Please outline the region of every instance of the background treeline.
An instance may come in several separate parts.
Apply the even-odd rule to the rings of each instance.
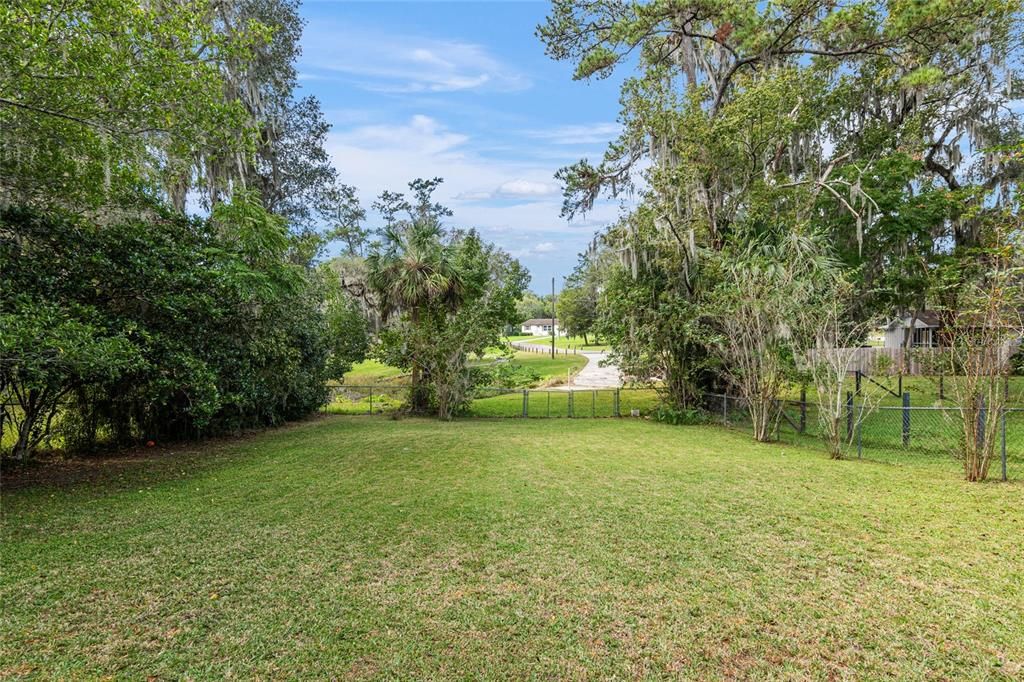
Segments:
[[[193,437],[282,422],[306,415],[324,401],[326,380],[342,375],[367,348],[366,318],[332,272],[318,264],[327,246],[360,211],[351,188],[341,184],[324,148],[328,128],[316,99],[297,97],[295,68],[302,26],[293,0],[249,0],[141,3],[130,0],[46,2],[17,0],[0,8],[0,256],[0,395],[3,403],[0,436],[4,456],[26,457],[42,443],[73,450],[152,439]]]
[[[329,127],[315,98],[297,96],[296,60],[302,28],[295,0],[192,0],[182,3],[139,3],[134,0],[72,0],[57,5],[39,0],[15,0],[0,7],[0,265],[4,276],[0,299],[0,452],[23,460],[42,444],[75,451],[154,439],[205,436],[302,417],[324,403],[329,381],[336,381],[369,352],[414,374],[410,408],[449,418],[465,406],[473,386],[483,379],[467,359],[498,343],[529,278],[520,264],[473,232],[448,228],[441,222],[452,214],[430,198],[440,178],[410,182],[411,196],[387,190],[373,206],[385,222],[371,230],[353,188],[342,183],[324,147]],[[345,255],[325,263],[330,243],[342,243]]]
[[[658,381],[669,404],[681,411],[699,409],[705,391],[729,391],[750,406],[758,439],[771,438],[781,391],[794,381],[816,386],[821,403],[842,409],[844,368],[808,366],[809,351],[859,344],[885,320],[940,310],[946,352],[935,369],[949,376],[972,375],[955,389],[967,424],[994,425],[1009,364],[992,361],[1024,332],[1024,258],[1019,189],[1024,151],[1021,114],[1021,5],[1015,0],[951,0],[939,2],[788,0],[763,4],[734,0],[649,2],[556,0],[538,33],[551,57],[573,63],[576,79],[603,78],[615,71],[627,71],[620,98],[622,131],[599,161],[582,160],[561,170],[567,217],[585,211],[600,197],[633,193],[634,207],[597,239],[573,278],[566,318],[573,332],[597,331],[610,342],[624,372],[641,380]]]
[[[23,458],[46,437],[59,434],[66,449],[87,450],[102,442],[123,444],[142,439],[186,438],[272,424],[306,415],[323,403],[332,338],[328,320],[329,285],[319,273],[301,261],[281,222],[254,205],[246,208],[263,221],[241,234],[232,231],[233,222],[191,220],[172,213],[100,226],[77,217],[62,218],[25,209],[7,209],[2,215],[5,237],[1,244],[5,292],[0,341],[4,362],[0,378],[5,397],[12,454]]]

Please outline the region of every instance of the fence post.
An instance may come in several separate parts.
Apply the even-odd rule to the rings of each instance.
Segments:
[[[568,398],[568,417],[573,419],[574,415],[574,391],[570,390]]]
[[[620,389],[616,388],[614,392],[613,401],[613,413],[615,417],[620,417]]]
[[[806,431],[806,419],[807,413],[806,390],[806,385],[801,385],[800,402],[800,413],[799,432],[803,435]]]
[[[550,418],[550,409],[551,397],[551,393],[552,392],[548,391],[546,392],[547,398],[546,418]]]
[[[854,422],[853,418],[854,414],[853,399],[853,394],[847,390],[846,410],[847,414],[847,443],[852,442],[854,434],[853,429]]]
[[[855,370],[855,384],[856,394],[860,396],[861,390],[861,374],[860,370]]]
[[[1007,409],[1004,405],[1002,412],[1001,437],[1001,472],[1003,482],[1007,481]]]
[[[373,390],[371,387],[369,395],[369,414],[373,415]]]
[[[940,401],[944,401],[944,375],[940,373],[939,380],[939,397]]]
[[[727,395],[723,394],[722,397],[723,407],[722,405],[723,424],[728,424],[728,399]]]
[[[524,418],[528,417],[528,397],[529,393],[527,389],[524,389],[522,393],[522,417]]]
[[[596,390],[592,390],[592,418],[596,417]]]
[[[911,402],[909,391],[902,393],[903,410],[902,411],[902,441],[904,448],[909,444],[911,423],[911,412],[910,408]]]

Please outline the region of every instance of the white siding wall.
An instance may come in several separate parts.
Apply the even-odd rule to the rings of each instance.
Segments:
[[[523,325],[522,329],[522,333],[536,336],[549,335],[551,334],[551,329],[546,329],[540,325],[533,325],[528,327]],[[555,334],[558,336],[563,335],[557,324],[555,327]]]
[[[884,332],[884,348],[900,348],[903,346],[904,336],[904,328],[898,327]]]

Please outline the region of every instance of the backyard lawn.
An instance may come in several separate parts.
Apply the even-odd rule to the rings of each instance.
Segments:
[[[1024,672],[1024,482],[965,484],[954,462],[838,462],[792,446],[753,444],[745,435],[713,427],[671,427],[639,420],[469,420],[450,424],[427,420],[330,416],[245,438],[195,448],[158,448],[108,461],[71,463],[41,478],[5,480],[0,635],[0,678],[250,679],[343,678],[493,679],[556,678],[787,678],[1020,679]]]

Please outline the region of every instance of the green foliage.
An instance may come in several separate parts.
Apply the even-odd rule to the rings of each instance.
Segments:
[[[327,305],[326,316],[330,346],[330,353],[327,364],[327,378],[340,380],[352,369],[353,365],[364,360],[369,346],[369,338],[366,319],[357,303],[342,292],[336,290]]]
[[[205,0],[183,3],[145,4],[123,0],[76,0],[57,4],[34,0],[15,0],[0,7],[0,44],[4,45],[4,67],[0,75],[0,122],[9,151],[0,158],[0,191],[9,202],[97,207],[142,183],[154,187],[170,176],[189,172],[178,160],[191,158],[193,152],[211,154],[226,159],[251,147],[253,140],[243,105],[226,97],[221,66],[230,60],[245,62],[256,47],[270,39],[268,28],[256,21],[239,23],[233,32],[218,31],[213,22],[214,4]]]
[[[210,434],[298,418],[319,406],[325,397],[326,360],[335,351],[323,307],[325,286],[317,272],[284,260],[288,239],[277,220],[241,195],[207,222],[165,215],[152,222],[131,219],[100,226],[83,219],[12,209],[2,214],[4,289],[1,301],[3,401],[17,403],[18,410],[5,409],[5,424],[22,419],[16,454],[25,457],[43,436],[62,435],[67,443],[82,446],[104,439],[119,442]],[[52,420],[59,407],[63,416]]]
[[[756,3],[724,0],[697,3],[555,0],[538,34],[552,58],[572,62],[576,77],[606,77],[616,69],[630,71],[620,90],[622,133],[597,161],[583,159],[560,170],[566,216],[588,210],[601,195],[614,197],[641,186],[639,206],[602,236],[602,244],[619,262],[604,273],[597,328],[610,341],[623,372],[641,380],[661,380],[671,405],[690,406],[699,393],[765,368],[740,370],[722,342],[747,329],[748,317],[766,313],[754,301],[781,301],[768,273],[792,269],[776,255],[743,275],[733,267],[751,244],[785,242],[785,235],[820,235],[841,267],[840,277],[853,283],[848,326],[935,306],[967,281],[962,270],[951,286],[941,280],[947,259],[970,264],[970,246],[986,243],[987,224],[1019,195],[1021,120],[1015,101],[1020,79],[1022,14],[1018,0],[950,0],[946,2]],[[761,333],[784,366],[796,347],[782,330],[766,324]],[[772,315],[775,325],[791,326],[799,320],[784,318],[781,305]],[[802,275],[790,283],[803,292],[813,280]],[[747,285],[747,303],[736,293]]]
[[[659,403],[650,416],[656,421],[676,426],[683,425],[695,425],[708,423],[709,419],[707,414],[703,410],[696,408],[679,408],[663,403]]]
[[[543,377],[536,368],[511,361],[505,361],[488,368],[488,373],[478,385],[484,386],[506,388],[525,388],[537,385]]]
[[[367,259],[368,280],[377,297],[384,315],[399,315],[381,335],[374,355],[384,363],[411,370],[411,408],[420,411],[431,408],[446,420],[466,408],[474,387],[487,378],[473,371],[468,362],[470,355],[482,357],[489,347],[501,346],[503,329],[517,321],[516,304],[524,292],[529,276],[519,263],[491,244],[484,243],[476,232],[446,232],[441,225],[441,218],[451,212],[430,199],[441,179],[411,181],[415,202],[410,204],[401,195],[387,192],[380,200],[394,209],[382,234],[384,240],[373,249]],[[408,212],[409,220],[398,220],[399,210]]]
[[[538,319],[551,317],[550,296],[539,296],[531,291],[527,290],[516,304],[516,314],[517,322],[520,323],[530,319]],[[514,333],[519,333],[518,327]]]

